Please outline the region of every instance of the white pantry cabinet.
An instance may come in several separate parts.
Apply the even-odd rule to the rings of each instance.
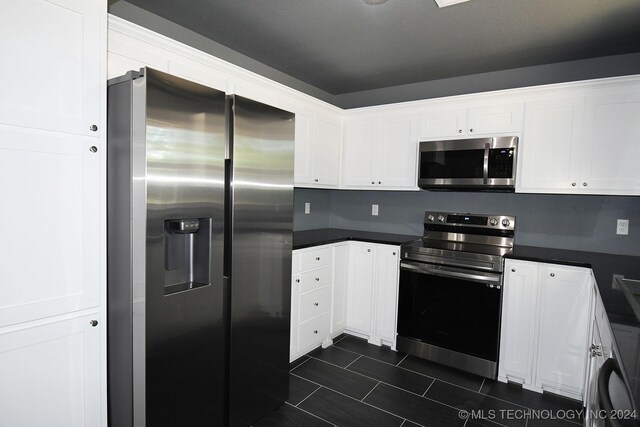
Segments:
[[[404,116],[385,116],[367,119],[356,119],[346,120],[344,133],[342,171],[343,177],[342,186],[346,188],[369,189],[417,189],[417,115],[406,115]]]
[[[0,376],[3,384],[0,388],[0,401],[2,405],[0,412],[0,425],[15,427],[91,427],[105,425],[101,412],[101,382],[102,378],[101,355],[105,350],[101,345],[101,323],[97,314],[58,321],[5,333],[0,332]]]
[[[523,103],[472,106],[468,108],[461,100],[459,107],[433,107],[421,114],[420,119],[420,131],[419,135],[421,139],[436,139],[441,138],[445,139],[503,134],[508,133],[513,134],[522,132]]]
[[[0,104],[0,123],[38,129],[92,136],[101,136],[102,130],[101,114],[104,110],[104,66],[106,27],[105,1],[95,0],[22,0],[15,2],[3,2],[0,24],[2,31],[0,43],[3,65],[0,69],[0,81],[4,82]]]
[[[500,355],[499,380],[520,382],[526,388],[538,391],[549,391],[577,399],[583,398],[591,317],[592,288],[591,271],[585,268],[507,259],[505,265],[503,308]]]

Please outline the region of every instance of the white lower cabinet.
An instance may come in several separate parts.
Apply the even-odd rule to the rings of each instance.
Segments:
[[[347,320],[346,331],[367,337],[370,343],[378,345],[385,344],[395,348],[398,281],[399,273],[399,246],[356,242],[350,242],[349,257],[349,269],[347,291]]]
[[[101,352],[101,324],[91,322],[100,320],[99,313],[35,326],[0,334],[0,377],[6,386],[0,387],[0,400],[2,408],[0,412],[0,425],[15,427],[78,427],[103,425],[101,410]]]
[[[503,381],[509,380],[522,383],[524,387],[538,391],[548,391],[576,399],[583,399],[585,376],[587,365],[587,352],[590,336],[592,289],[593,283],[590,269],[507,259],[505,263],[504,290],[500,356],[499,379]]]
[[[398,281],[399,273],[399,246],[350,241],[335,244],[318,246],[294,251],[292,260],[291,329],[290,360],[292,361],[320,345],[331,345],[331,339],[344,331],[368,339],[370,343],[378,345],[385,344],[395,349]]]

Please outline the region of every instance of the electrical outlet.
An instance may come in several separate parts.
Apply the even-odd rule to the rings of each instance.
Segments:
[[[629,220],[627,219],[618,219],[617,222],[617,229],[616,234],[619,235],[628,235],[629,233]]]
[[[378,216],[379,209],[379,205],[375,204],[373,204],[372,207],[372,216]]]
[[[310,204],[309,202],[305,202],[305,208],[304,213],[306,214],[310,214]]]

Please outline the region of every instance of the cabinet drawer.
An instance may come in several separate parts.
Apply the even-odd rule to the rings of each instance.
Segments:
[[[300,323],[299,329],[298,342],[300,352],[304,351],[322,342],[328,334],[329,322],[328,313],[324,313],[301,324]]]
[[[299,322],[304,322],[323,313],[328,312],[329,305],[330,287],[325,287],[315,291],[307,293],[299,297]]]
[[[324,248],[307,252],[301,253],[301,269],[302,271],[330,265],[330,263],[332,252],[332,248]]]
[[[311,271],[305,272],[300,275],[301,280],[300,285],[300,293],[302,293],[315,289],[329,285],[331,281],[331,272],[329,267],[325,267],[317,269]]]

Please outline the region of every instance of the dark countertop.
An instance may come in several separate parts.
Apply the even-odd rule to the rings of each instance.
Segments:
[[[325,228],[327,229],[320,229],[297,231],[293,232],[293,249],[299,249],[326,244],[352,240],[383,244],[398,245],[414,240],[420,239],[422,235],[406,235],[343,229]]]
[[[630,279],[640,279],[640,256],[630,256],[581,251],[566,250],[524,246],[515,246],[513,254],[507,255],[508,258],[592,268],[612,330],[616,344],[619,350],[618,357],[625,372],[637,406],[640,407],[640,355],[636,349],[638,344],[629,341],[640,338],[640,320],[634,313],[630,303],[625,296],[621,289],[613,289],[614,275],[620,275]],[[629,348],[633,351],[624,351]]]

